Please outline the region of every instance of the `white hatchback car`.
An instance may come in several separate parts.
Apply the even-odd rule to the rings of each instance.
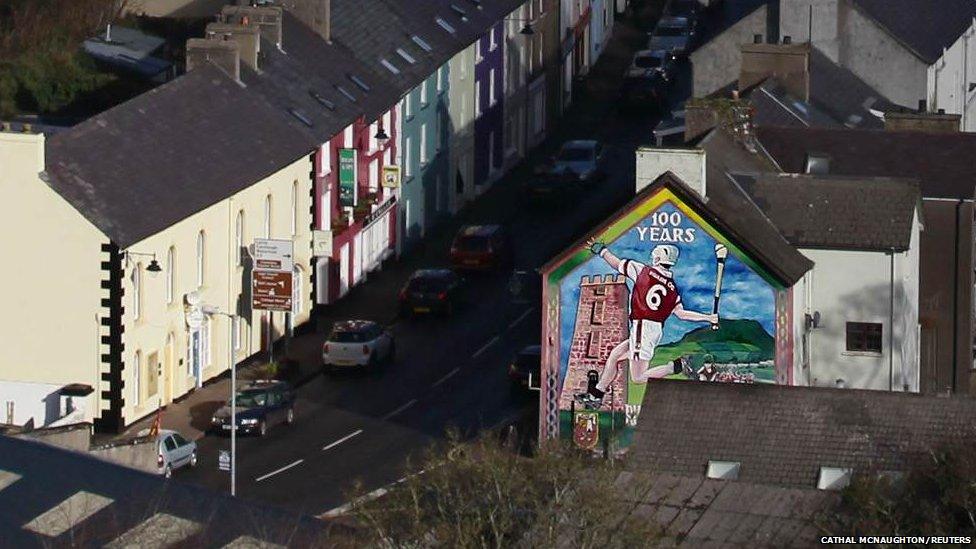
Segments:
[[[322,347],[322,358],[323,366],[327,371],[350,367],[373,368],[382,363],[391,363],[395,357],[395,342],[393,336],[376,322],[361,320],[337,322]]]
[[[157,466],[160,473],[167,478],[171,477],[173,471],[185,466],[195,467],[197,463],[197,444],[193,441],[187,440],[176,431],[168,430],[161,430],[157,438]]]

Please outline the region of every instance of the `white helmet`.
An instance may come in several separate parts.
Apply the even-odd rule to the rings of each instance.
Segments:
[[[656,265],[673,266],[677,261],[679,254],[679,249],[673,245],[656,245],[651,253],[652,263]]]

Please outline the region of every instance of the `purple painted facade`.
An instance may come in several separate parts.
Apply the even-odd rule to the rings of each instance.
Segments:
[[[479,39],[480,59],[476,60],[475,71],[476,100],[478,104],[476,110],[477,115],[474,126],[474,149],[475,153],[474,180],[476,185],[484,184],[488,180],[493,169],[500,169],[503,161],[504,97],[504,23],[500,21]]]

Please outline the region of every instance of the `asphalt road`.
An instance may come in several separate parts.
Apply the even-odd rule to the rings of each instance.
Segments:
[[[453,428],[467,436],[507,422],[533,417],[538,399],[514,397],[510,392],[506,366],[519,348],[540,341],[540,306],[511,303],[506,289],[509,273],[468,277],[469,305],[456,312],[453,318],[399,319],[390,327],[397,340],[397,362],[372,375],[322,376],[298,389],[295,425],[273,427],[265,438],[245,437],[238,438],[237,495],[277,504],[311,514],[320,514],[348,502],[353,484],[360,481],[366,492],[387,485],[416,470],[423,451]],[[651,141],[651,131],[658,118],[654,113],[621,112],[606,99],[600,104],[580,109],[575,118],[566,121],[548,145],[549,149],[570,138],[598,138],[609,147],[608,178],[576,199],[547,207],[530,207],[520,196],[518,185],[528,172],[528,167],[517,168],[478,201],[488,205],[474,208],[460,216],[464,222],[502,222],[515,236],[516,263],[520,268],[540,266],[634,196],[634,149]],[[229,447],[228,437],[209,435],[198,441],[201,466],[178,473],[178,479],[226,491],[229,474],[216,469],[218,451]],[[447,265],[447,248],[429,253],[430,266]]]

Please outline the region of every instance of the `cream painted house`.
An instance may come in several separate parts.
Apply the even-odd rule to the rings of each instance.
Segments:
[[[208,65],[82,123],[49,136],[26,132],[0,132],[0,222],[5,256],[18,259],[19,267],[2,271],[0,285],[16,289],[0,327],[9,343],[0,360],[0,422],[47,425],[71,412],[103,431],[118,431],[229,369],[228,349],[232,348],[237,362],[261,350],[269,325],[274,338],[309,318],[311,306],[310,262],[312,251],[312,141],[276,111],[214,67]],[[250,310],[248,247],[255,238],[292,239],[295,253],[295,305],[291,317]],[[186,295],[196,291],[202,302],[240,317],[211,316],[199,331],[189,330],[185,314]]]

